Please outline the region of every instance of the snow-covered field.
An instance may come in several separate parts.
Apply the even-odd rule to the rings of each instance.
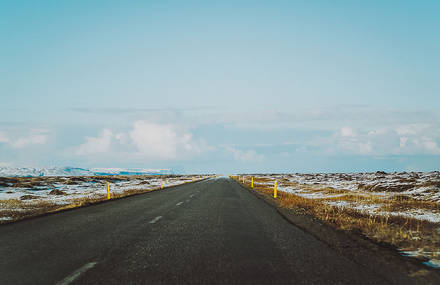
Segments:
[[[111,197],[118,197],[136,193],[147,192],[161,187],[161,180],[163,187],[173,186],[202,179],[207,176],[195,175],[114,175],[112,176],[61,176],[39,177],[0,177],[0,223],[9,221],[19,219],[23,216],[30,215],[36,211],[39,213],[44,212],[46,208],[48,212],[64,206],[80,203],[77,201],[87,201],[105,199],[107,194],[107,181],[109,181]]]
[[[343,207],[357,209],[371,214],[394,215],[402,215],[433,222],[440,223],[440,172],[429,172],[391,173],[377,172],[375,173],[348,173],[326,174],[293,174],[271,175],[255,175],[254,177],[269,178],[271,179],[263,183],[273,186],[273,181],[277,180],[278,184],[278,191],[282,191],[295,194],[299,196],[311,199],[317,199],[334,198],[352,193],[367,198],[356,202],[333,199],[325,203]],[[382,200],[399,199],[405,200],[414,199],[414,200],[438,203],[438,208],[424,209],[403,208],[398,211],[387,211],[383,204],[377,204],[371,203],[373,197],[377,197],[376,201]]]
[[[117,175],[142,175],[173,174],[170,169],[156,169],[134,168],[88,168],[66,167],[47,167],[43,168],[27,167],[0,166],[0,177],[30,177],[53,176],[82,176]]]

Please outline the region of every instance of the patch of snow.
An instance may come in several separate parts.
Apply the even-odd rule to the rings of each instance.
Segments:
[[[440,268],[440,260],[435,260],[434,259],[424,262],[423,263],[428,266],[431,267],[436,268]]]
[[[173,174],[172,170],[168,169],[160,169],[156,170],[154,169],[132,168],[93,168],[89,169],[85,168],[65,167],[36,168],[23,167],[0,166],[0,177],[30,177],[53,176],[93,176],[116,175],[150,175],[169,174]]]
[[[420,256],[440,256],[440,252],[430,252],[424,251],[420,249],[421,250],[407,251],[401,251],[401,254],[405,256],[412,257],[416,258]],[[435,258],[437,259],[431,259],[427,261],[426,261],[422,263],[430,267],[436,268],[440,268],[440,259]]]
[[[391,212],[381,212],[382,215],[382,213],[390,215],[398,216],[402,216],[423,220],[429,221],[435,223],[440,223],[440,213],[436,213],[424,210],[411,210],[411,211]]]
[[[353,202],[343,201],[328,201],[330,202],[325,202],[326,204],[335,206],[343,208],[348,208],[352,209],[357,210],[362,213],[367,214],[373,215],[378,214],[378,211],[382,205],[378,204],[357,204]]]

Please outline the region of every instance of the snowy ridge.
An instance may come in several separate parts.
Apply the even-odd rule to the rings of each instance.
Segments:
[[[157,170],[153,169],[133,168],[92,168],[88,169],[86,168],[64,167],[35,168],[24,167],[20,167],[0,166],[0,177],[30,177],[53,176],[92,176],[115,175],[148,175],[169,174],[173,174],[172,170],[168,169],[161,169]]]

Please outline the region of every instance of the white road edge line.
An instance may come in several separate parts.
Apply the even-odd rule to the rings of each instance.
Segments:
[[[153,224],[160,220],[162,217],[163,216],[158,216],[156,217],[148,223]]]
[[[71,283],[76,280],[79,276],[92,268],[98,263],[96,262],[91,262],[84,265],[62,280],[55,284],[58,285],[67,285]]]
[[[180,202],[175,205],[177,206],[179,206],[184,203],[182,202]]]

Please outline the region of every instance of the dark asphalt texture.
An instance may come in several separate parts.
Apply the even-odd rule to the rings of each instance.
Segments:
[[[386,279],[342,256],[322,242],[291,224],[274,209],[230,179],[217,178],[108,202],[83,208],[0,226],[0,284],[63,284],[67,284],[66,278],[78,269],[95,261],[95,266],[77,275],[72,284],[388,284]]]

